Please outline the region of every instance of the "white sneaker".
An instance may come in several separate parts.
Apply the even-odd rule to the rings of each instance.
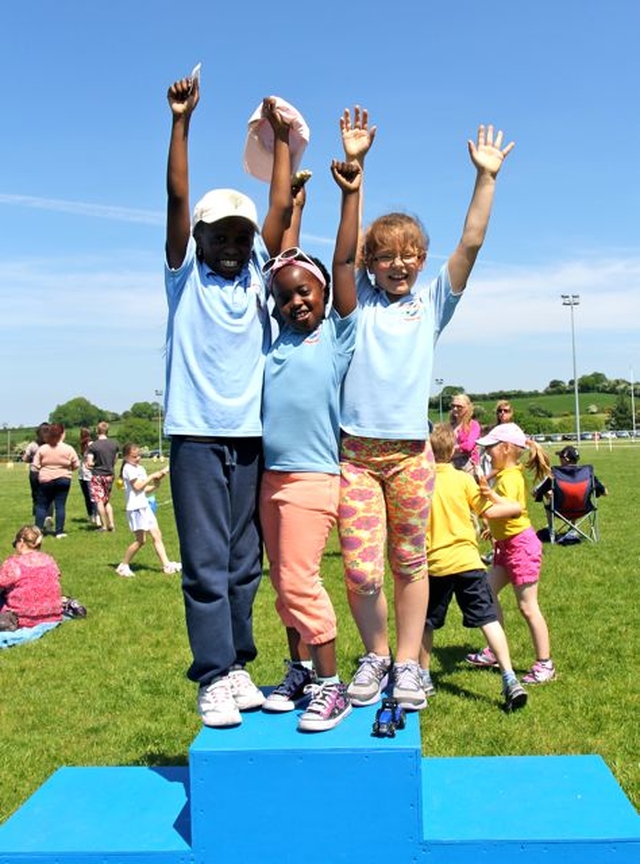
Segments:
[[[204,725],[211,727],[225,727],[241,725],[242,719],[231,691],[229,676],[199,687],[197,697],[197,709]]]
[[[393,669],[393,696],[401,707],[407,710],[421,710],[427,706],[427,700],[420,673],[420,668],[417,662],[408,660],[402,663],[395,663]]]
[[[164,574],[173,574],[180,573],[182,569],[180,562],[169,562],[163,569]]]
[[[116,574],[122,577],[132,577],[135,575],[129,566],[124,563],[120,563],[116,569]]]
[[[254,684],[248,672],[243,669],[233,669],[228,676],[229,684],[233,698],[237,707],[241,711],[261,707],[265,701],[265,697],[261,690]]]

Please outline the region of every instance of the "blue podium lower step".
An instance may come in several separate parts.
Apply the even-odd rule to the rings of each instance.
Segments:
[[[113,864],[124,862],[128,864],[185,864],[192,861],[189,796],[189,770],[185,767],[141,768],[137,767],[68,767],[57,770],[0,829],[0,862],[73,862],[77,864],[106,860]]]
[[[242,727],[224,730],[202,729],[191,746],[189,768],[103,767],[59,769],[0,829],[0,864],[287,864],[358,864],[466,864],[477,859],[497,864],[557,864],[578,861],[588,864],[636,864],[640,859],[640,819],[603,761],[598,756],[421,758],[418,716],[409,715],[407,727],[390,740],[371,737],[375,707],[355,711],[333,731],[317,734],[297,733],[295,715],[244,714]]]
[[[538,756],[534,757],[484,757],[423,759],[422,771],[424,840],[434,860],[441,864],[461,864],[476,860],[477,856],[491,854],[491,864],[510,864],[520,858],[525,862],[605,864],[640,861],[640,818],[602,759],[597,756]]]

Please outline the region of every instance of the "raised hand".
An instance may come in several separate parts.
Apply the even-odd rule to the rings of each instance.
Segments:
[[[262,117],[268,120],[273,130],[276,137],[281,137],[288,138],[290,124],[284,120],[281,113],[276,107],[276,101],[275,97],[272,96],[263,98],[262,109]]]
[[[343,192],[347,194],[355,192],[359,189],[362,181],[362,167],[359,162],[354,160],[349,162],[336,160],[332,160],[331,165],[331,172],[334,179]]]
[[[495,177],[501,168],[504,161],[516,144],[512,141],[503,148],[503,130],[498,130],[494,137],[494,126],[490,123],[486,128],[483,124],[478,127],[477,139],[475,143],[469,138],[468,145],[471,160],[479,172],[485,172]]]
[[[293,207],[302,210],[306,203],[306,185],[312,175],[311,170],[302,169],[292,176],[291,181],[291,192],[293,203]]]
[[[340,127],[344,151],[347,161],[357,160],[361,165],[374,140],[377,129],[374,125],[369,127],[368,111],[356,105],[353,112],[353,120],[349,109],[345,109],[343,115],[340,119]]]
[[[198,103],[199,99],[199,79],[186,77],[175,82],[168,88],[167,97],[172,112],[175,116],[186,115],[190,115]]]

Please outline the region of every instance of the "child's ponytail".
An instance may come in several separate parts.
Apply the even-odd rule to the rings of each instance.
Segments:
[[[530,454],[528,459],[525,464],[526,469],[534,471],[534,478],[536,483],[551,475],[551,466],[547,455],[545,451],[537,442],[532,439],[527,439],[527,446]]]

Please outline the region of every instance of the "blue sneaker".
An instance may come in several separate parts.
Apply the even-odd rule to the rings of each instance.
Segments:
[[[307,689],[315,680],[314,672],[291,661],[285,660],[286,672],[284,678],[267,697],[262,707],[262,711],[273,712],[286,712],[293,711],[301,701],[308,699],[309,695]]]

